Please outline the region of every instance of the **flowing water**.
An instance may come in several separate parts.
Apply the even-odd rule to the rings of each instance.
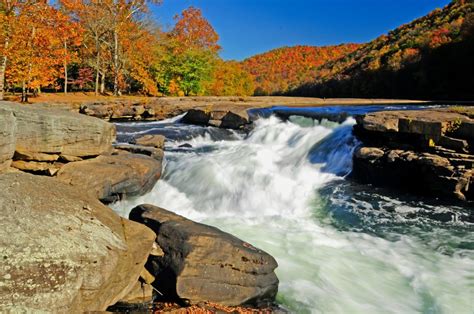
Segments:
[[[287,122],[271,116],[257,120],[254,129],[249,135],[208,127],[199,127],[180,124],[179,119],[150,123],[118,123],[119,140],[125,141],[138,134],[151,133],[165,134],[169,139],[167,143],[164,175],[151,192],[144,196],[119,202],[112,207],[124,216],[136,205],[144,203],[155,204],[194,220],[215,226],[263,249],[275,257],[279,264],[277,271],[280,283],[277,301],[283,308],[296,313],[474,313],[474,238],[471,209],[417,198],[357,184],[346,179],[351,170],[351,155],[358,143],[350,132],[354,121],[351,117],[341,124],[325,121],[319,122],[299,116],[291,116]],[[365,107],[367,112],[373,107]]]

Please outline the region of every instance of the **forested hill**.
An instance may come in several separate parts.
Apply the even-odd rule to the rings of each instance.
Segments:
[[[352,43],[343,45],[322,47],[306,46],[285,47],[272,50],[262,54],[256,55],[247,59],[242,62],[243,68],[249,72],[253,77],[255,82],[255,94],[260,95],[264,95],[280,93],[284,93],[314,79],[317,74],[317,68],[329,61],[338,59],[348,53],[352,52],[360,46]]]
[[[474,99],[473,79],[474,69],[474,0],[458,0],[451,3],[442,9],[436,9],[429,14],[379,37],[340,59],[327,62],[317,70],[312,82],[304,84],[287,94],[323,97],[367,97],[441,99]]]

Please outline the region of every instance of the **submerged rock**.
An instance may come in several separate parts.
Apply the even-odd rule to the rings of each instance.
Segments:
[[[90,193],[97,198],[105,202],[111,202],[126,196],[133,196],[142,195],[150,191],[161,176],[162,164],[159,160],[143,155],[125,153],[120,155],[108,156],[100,156],[96,158],[77,162],[69,163],[62,167],[56,176],[60,181],[64,182]]]
[[[157,235],[157,242],[164,252],[164,256],[155,258],[149,266],[157,279],[155,283],[157,289],[168,297],[177,297],[188,301],[192,304],[197,304],[201,302],[212,302],[232,306],[247,304],[267,304],[274,301],[278,288],[278,279],[274,272],[277,264],[272,256],[235,237],[216,228],[195,222],[158,207],[150,205],[141,205],[131,210],[130,219],[143,223],[153,229]]]
[[[155,234],[147,227],[120,217],[97,200],[86,195],[76,188],[67,185],[52,178],[21,173],[0,175],[0,255],[2,262],[0,266],[0,312],[16,313],[21,312],[41,312],[80,313],[88,311],[102,311],[124,297],[134,288],[153,245]]]

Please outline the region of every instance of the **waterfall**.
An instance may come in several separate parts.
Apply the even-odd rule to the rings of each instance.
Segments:
[[[472,311],[472,296],[474,260],[472,250],[473,236],[469,225],[459,225],[456,230],[425,217],[411,219],[411,215],[428,209],[429,204],[406,203],[397,196],[385,196],[369,187],[361,187],[344,179],[351,170],[352,154],[358,143],[352,135],[354,120],[350,118],[341,124],[293,116],[285,121],[271,116],[256,121],[254,129],[249,134],[181,125],[175,121],[163,125],[162,134],[172,134],[173,138],[167,142],[163,177],[148,195],[122,201],[113,205],[114,210],[125,216],[135,205],[146,203],[157,205],[197,221],[213,225],[261,248],[274,256],[279,264],[280,290],[277,301],[292,312],[305,313],[409,313],[417,312],[438,313],[468,313]],[[144,128],[128,124],[119,129],[119,133],[156,132],[157,124]],[[452,207],[437,206],[436,211],[453,210]]]

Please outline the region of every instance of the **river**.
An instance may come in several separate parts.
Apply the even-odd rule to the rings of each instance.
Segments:
[[[117,124],[119,141],[125,141],[138,134],[165,134],[167,138],[163,177],[151,192],[138,198],[123,200],[112,205],[113,209],[125,217],[135,205],[146,203],[157,205],[197,221],[218,227],[270,253],[280,263],[277,272],[280,282],[277,301],[283,308],[295,313],[474,313],[474,236],[471,209],[358,184],[346,179],[352,168],[352,152],[359,143],[350,133],[355,120],[350,117],[341,124],[324,120],[320,122],[294,114],[285,122],[270,113],[255,122],[255,128],[248,134],[208,127],[191,126],[179,123],[179,117],[161,122]],[[357,107],[357,113],[391,108],[379,106]],[[346,110],[351,115],[351,110],[332,106],[331,110]]]

